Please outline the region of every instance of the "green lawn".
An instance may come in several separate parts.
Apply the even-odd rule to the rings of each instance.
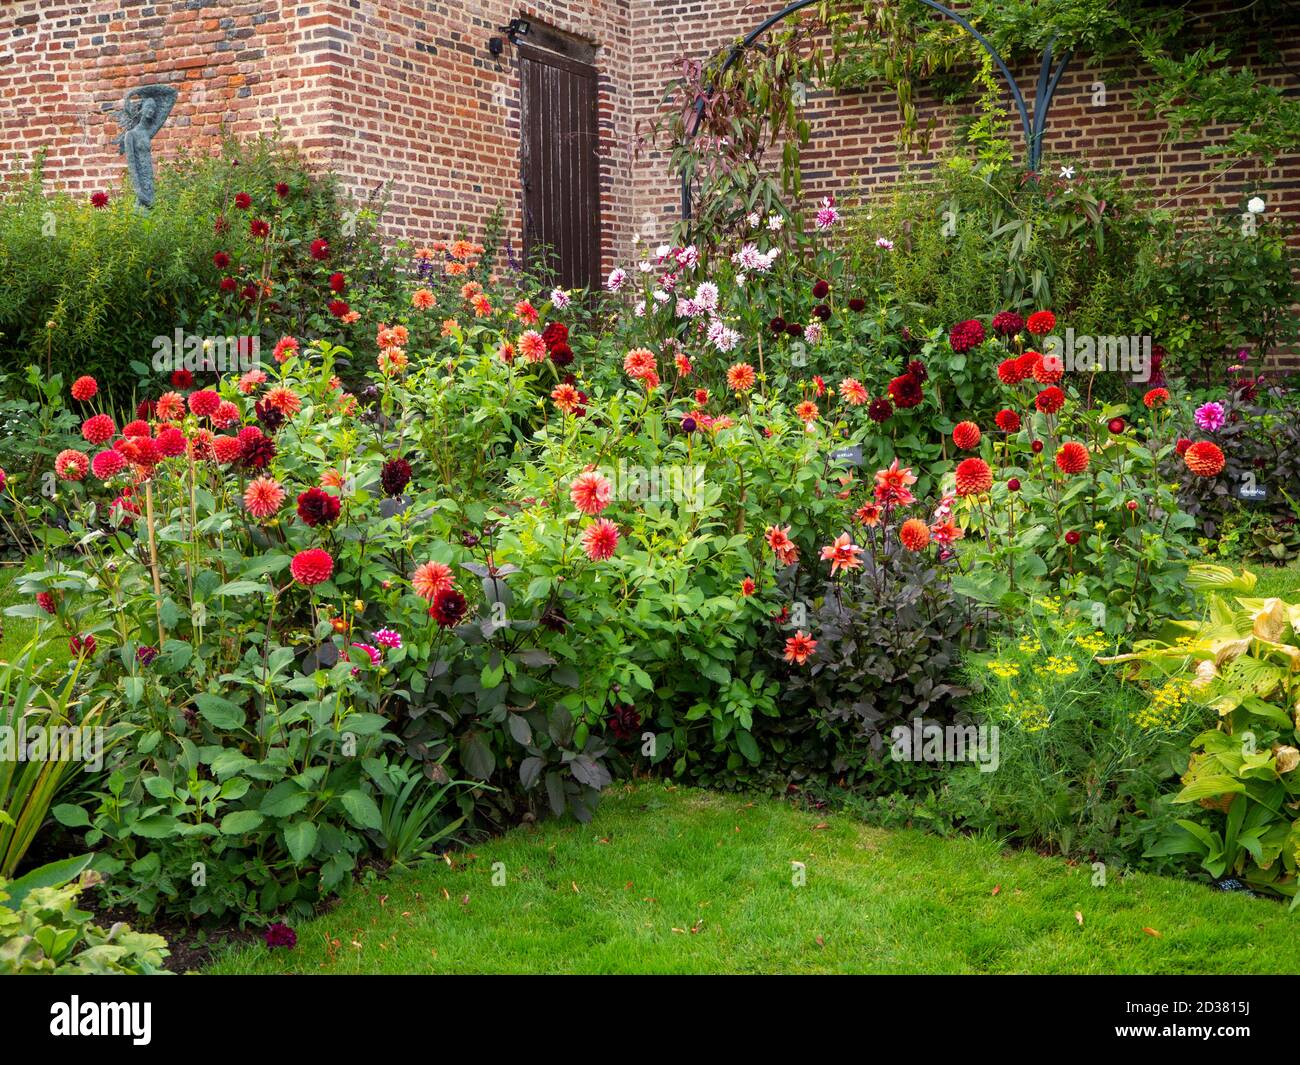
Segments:
[[[1112,877],[1106,887],[1091,887],[1092,870],[975,839],[944,840],[916,831],[875,830],[843,816],[808,814],[776,800],[727,796],[655,783],[612,787],[590,825],[556,821],[518,829],[471,852],[357,890],[332,911],[297,927],[298,947],[271,951],[260,943],[229,954],[208,969],[214,973],[696,973],[719,972],[1054,973],[1279,973],[1300,971],[1299,919],[1277,903],[1222,893],[1190,882],[1146,876]],[[796,887],[794,862],[804,863],[807,884]],[[503,866],[505,886],[492,886],[495,863]]]
[[[1257,589],[1252,594],[1258,597],[1279,597],[1294,602],[1300,600],[1300,559],[1285,567],[1275,567],[1253,564],[1248,566],[1258,577]]]

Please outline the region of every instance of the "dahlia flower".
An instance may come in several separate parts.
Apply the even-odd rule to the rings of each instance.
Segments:
[[[573,482],[569,493],[571,501],[581,512],[593,516],[598,515],[606,509],[612,497],[612,486],[608,479],[597,471],[587,471],[578,475]]]
[[[317,585],[329,579],[334,571],[334,561],[327,551],[317,548],[302,550],[294,556],[290,564],[291,575],[298,583],[309,587]]]
[[[242,497],[246,508],[256,518],[263,519],[273,516],[279,509],[283,502],[286,494],[281,486],[271,477],[261,477],[249,482]]]
[[[591,561],[598,561],[608,559],[613,555],[619,539],[619,534],[616,526],[607,520],[599,519],[586,528],[582,537],[585,552]]]

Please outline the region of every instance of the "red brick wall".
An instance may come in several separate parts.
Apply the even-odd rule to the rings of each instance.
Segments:
[[[678,216],[678,189],[661,155],[633,153],[636,128],[654,116],[683,56],[709,57],[782,6],[782,0],[404,0],[208,0],[86,0],[0,2],[0,94],[9,104],[0,114],[0,155],[25,161],[42,145],[49,149],[48,179],[81,194],[119,182],[125,169],[110,140],[117,130],[106,109],[119,106],[127,89],[144,81],[163,81],[181,90],[177,106],[155,143],[156,156],[214,148],[222,123],[236,133],[268,132],[278,119],[287,136],[329,165],[359,194],[391,181],[389,231],[427,240],[461,230],[475,234],[495,203],[506,205],[512,238],[519,242],[519,81],[513,48],[507,47],[498,71],[486,44],[513,15],[522,14],[594,43],[600,83],[603,249],[607,268],[627,255],[633,231],[661,240]],[[1120,74],[1080,60],[1062,82],[1045,139],[1046,165],[1098,166],[1156,182],[1171,205],[1230,213],[1246,195],[1263,195],[1270,210],[1300,221],[1300,158],[1287,158],[1268,168],[1244,164],[1211,179],[1197,147],[1159,145],[1160,124],[1144,121],[1133,104],[1133,85]],[[889,90],[814,96],[810,108],[815,141],[805,158],[807,192],[856,200],[886,186],[903,165],[924,169],[951,136],[952,113],[933,100],[919,99],[920,119],[938,121],[930,153],[897,150],[898,108]],[[1300,67],[1300,39],[1282,42],[1286,65]],[[1106,82],[1106,107],[1091,105],[1091,84]],[[1016,70],[1025,90],[1032,93],[1036,70]],[[1282,86],[1295,80],[1281,67],[1269,73]]]

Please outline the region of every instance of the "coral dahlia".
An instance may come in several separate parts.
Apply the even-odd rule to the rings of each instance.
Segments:
[[[1035,336],[1041,336],[1049,334],[1056,328],[1056,316],[1049,310],[1040,310],[1030,315],[1026,324],[1028,331]]]
[[[274,515],[282,505],[286,495],[285,490],[271,477],[260,477],[248,483],[243,496],[244,504],[249,513],[259,519],[265,519]]]
[[[64,480],[76,482],[84,479],[90,468],[90,462],[84,454],[73,449],[65,449],[56,456],[54,467],[57,476]]]
[[[81,431],[83,438],[91,444],[100,444],[110,439],[116,432],[116,426],[112,418],[106,414],[99,414],[87,419],[82,424]]]
[[[788,638],[785,643],[784,658],[787,662],[802,665],[813,655],[818,643],[802,631],[797,631],[794,636]]]
[[[1199,441],[1189,445],[1183,454],[1184,461],[1187,467],[1193,474],[1203,477],[1213,477],[1222,471],[1225,465],[1225,457],[1223,451],[1214,443],[1207,441]]]
[[[587,527],[582,537],[585,552],[591,561],[598,561],[608,559],[613,555],[619,539],[617,527],[611,521],[599,519]]]
[[[737,392],[749,391],[753,388],[756,381],[756,373],[750,364],[742,362],[732,365],[727,372],[727,379],[728,387]]]
[[[608,479],[597,471],[586,471],[577,476],[571,486],[570,499],[577,508],[584,513],[593,516],[598,515],[606,509],[612,497],[612,486]]]
[[[981,439],[981,433],[978,425],[970,421],[964,421],[957,424],[954,428],[952,436],[955,445],[962,450],[974,450],[979,447]]]
[[[979,495],[989,491],[992,486],[992,473],[987,463],[982,458],[972,457],[962,461],[956,468],[956,493],[962,496]]]
[[[1054,414],[1063,408],[1066,398],[1064,392],[1057,386],[1051,386],[1041,391],[1035,400],[1035,406],[1041,412],[1047,414]]]
[[[71,386],[71,394],[74,399],[83,402],[90,401],[98,392],[98,384],[94,377],[86,375],[76,379]]]
[[[104,450],[95,455],[91,463],[91,470],[96,478],[103,480],[108,480],[126,467],[126,461],[120,453],[114,450]]]

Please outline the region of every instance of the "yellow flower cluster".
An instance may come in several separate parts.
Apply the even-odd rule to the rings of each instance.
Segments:
[[[1050,727],[1051,717],[1045,706],[1040,702],[1032,702],[1022,699],[1018,690],[1012,689],[1009,700],[1003,709],[1009,720],[1028,733],[1040,731]]]
[[[1170,727],[1177,722],[1188,699],[1191,686],[1190,678],[1176,677],[1170,679],[1153,693],[1149,704],[1133,715],[1133,719],[1140,729],[1147,731]]]
[[[1073,675],[1079,671],[1079,666],[1073,659],[1067,656],[1053,656],[1048,657],[1047,661],[1035,670],[1040,674],[1048,674],[1061,677]]]
[[[1021,653],[1027,655],[1035,655],[1041,651],[1041,644],[1035,636],[1031,635],[1025,635],[1020,638],[1018,646]]]
[[[1058,614],[1060,610],[1061,602],[1060,598],[1055,596],[1048,596],[1035,601],[1040,608],[1047,613],[1054,615]]]
[[[1008,662],[1004,662],[1000,659],[989,663],[988,668],[993,674],[1004,679],[1018,676],[1020,671],[1019,666],[1014,663]]]
[[[1109,642],[1104,632],[1098,630],[1094,633],[1077,636],[1074,642],[1091,656],[1095,656],[1107,647]]]

